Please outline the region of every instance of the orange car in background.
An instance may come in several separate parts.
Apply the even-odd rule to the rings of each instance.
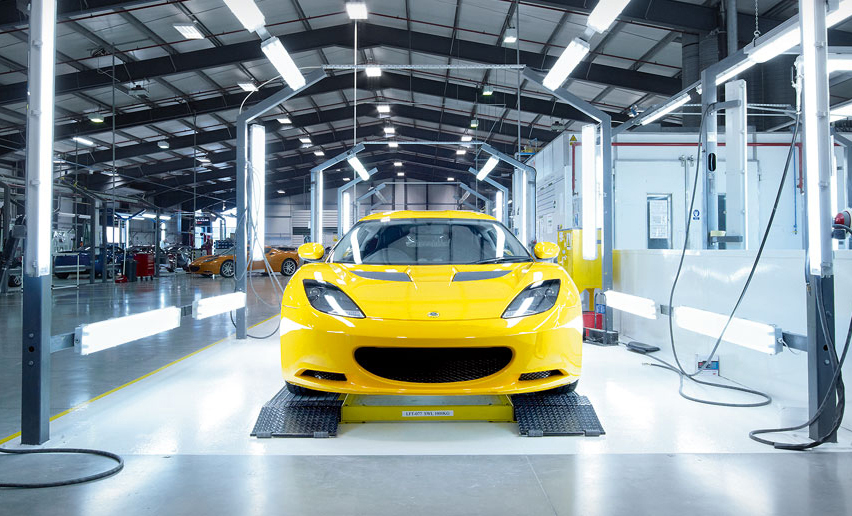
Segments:
[[[189,272],[205,276],[220,275],[227,278],[235,277],[236,265],[234,254],[224,254],[222,255],[207,255],[194,260],[189,266]],[[266,246],[265,251],[265,256],[272,270],[279,272],[285,276],[292,276],[300,265],[299,257],[296,251],[286,251]],[[263,261],[257,260],[252,262],[251,271],[266,272],[266,267]]]

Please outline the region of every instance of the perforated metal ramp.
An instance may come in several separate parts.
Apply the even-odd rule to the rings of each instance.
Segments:
[[[578,435],[593,436],[599,436],[605,433],[593,407],[587,397],[575,393],[554,395],[536,394],[515,395],[511,397],[514,408],[515,419],[519,425],[519,434],[530,437]]]
[[[260,438],[283,437],[313,437],[318,438],[336,436],[343,402],[339,394],[331,393],[313,396],[296,395],[289,392],[285,387],[261,408],[260,414],[251,435]]]

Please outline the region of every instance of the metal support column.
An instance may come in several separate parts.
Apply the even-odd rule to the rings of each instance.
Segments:
[[[235,240],[236,268],[234,279],[236,283],[236,292],[247,293],[247,256],[248,252],[246,223],[248,214],[247,207],[247,189],[248,139],[248,120],[241,115],[237,119],[236,127],[237,137],[236,184],[237,188],[236,201],[236,216],[237,220]],[[246,307],[236,309],[236,327],[237,339],[247,339]]]
[[[807,293],[809,412],[812,417],[824,399],[827,400],[820,417],[810,426],[809,435],[813,440],[828,436],[829,441],[836,442],[836,435],[830,435],[837,409],[835,388],[832,381],[837,366],[832,351],[835,344],[833,255],[831,239],[830,186],[832,155],[829,121],[829,89],[827,63],[826,3],[822,0],[799,0],[800,20],[802,39],[804,99],[803,110],[804,115],[803,134],[805,165],[807,247],[809,278]]]
[[[724,0],[726,28],[727,55],[731,55],[738,50],[738,21],[737,0]]]
[[[700,189],[695,195],[700,200],[698,207],[693,208],[693,214],[686,214],[692,217],[692,225],[690,237],[690,242],[699,249],[710,248],[716,248],[717,244],[710,244],[709,232],[718,228],[715,173],[717,161],[717,114],[715,110],[710,112],[709,108],[717,102],[716,74],[710,69],[706,69],[701,73],[702,83],[701,108],[706,117],[702,131],[702,138],[705,148],[702,157],[701,168],[704,172],[704,179],[703,183],[699,180]],[[696,219],[695,209],[699,211]]]
[[[106,270],[107,242],[107,226],[109,221],[108,218],[110,217],[114,220],[114,207],[112,215],[110,215],[110,211],[107,207],[106,200],[101,203],[102,226],[101,237],[101,256],[102,258],[100,262],[101,266],[101,282],[106,284],[107,276]],[[91,270],[90,274],[94,274],[95,269],[95,262],[94,259],[91,263]]]
[[[8,238],[10,229],[12,224],[11,219],[11,186],[5,183],[0,183],[3,188],[2,226],[0,229],[0,246],[4,245],[6,238]]]
[[[91,266],[91,271],[89,275],[89,284],[94,284],[95,280],[94,268],[95,258],[95,254],[97,239],[97,232],[98,220],[97,209],[98,201],[93,198],[90,199],[90,208],[89,212],[90,216],[90,227],[89,250],[89,262]]]
[[[23,264],[22,369],[21,444],[40,445],[49,439],[49,427],[51,297],[51,264],[54,116],[54,96],[56,12],[56,0],[44,0],[31,3],[29,16],[30,28],[28,74],[28,86],[29,94],[27,119],[26,182],[26,224],[27,232]]]
[[[156,214],[154,234],[155,252],[155,260],[154,277],[159,278],[160,274],[161,244],[161,214],[160,210],[157,210]]]

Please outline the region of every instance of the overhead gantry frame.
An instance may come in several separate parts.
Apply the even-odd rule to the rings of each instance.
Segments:
[[[601,154],[603,173],[602,187],[603,193],[602,256],[602,287],[604,291],[611,290],[613,286],[613,262],[612,258],[613,240],[613,186],[612,163],[612,120],[610,115],[597,108],[590,103],[569,92],[566,88],[561,87],[551,92],[554,96],[576,108],[584,114],[597,121],[601,129]],[[525,69],[522,74],[529,80],[543,86],[544,77],[540,74],[529,69]],[[613,316],[612,309],[607,307],[604,319],[604,330],[608,332],[612,331],[613,325]]]
[[[236,291],[246,293],[247,289],[247,263],[248,255],[246,223],[248,214],[248,205],[246,192],[249,161],[249,124],[258,118],[326,77],[325,71],[318,70],[305,77],[306,84],[295,90],[289,87],[284,87],[279,91],[245,110],[238,115],[236,124],[237,134],[237,196],[236,213],[237,217],[236,240]],[[236,310],[236,326],[238,339],[247,339],[246,307]]]

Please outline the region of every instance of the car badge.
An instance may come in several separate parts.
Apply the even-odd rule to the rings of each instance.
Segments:
[[[432,318],[435,318],[439,317],[439,313],[437,312],[429,312],[427,315]]]

